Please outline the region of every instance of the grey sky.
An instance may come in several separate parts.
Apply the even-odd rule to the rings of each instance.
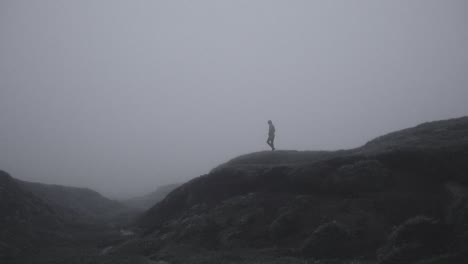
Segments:
[[[262,1],[245,0],[229,1],[115,1],[36,1],[2,0],[0,6],[0,167],[19,179],[93,188],[112,197],[126,197],[155,189],[160,184],[183,181],[207,172],[216,165],[239,154],[269,149],[265,142],[268,131],[267,120],[271,118],[277,127],[277,149],[335,149],[356,147],[379,135],[426,121],[468,115],[468,0],[408,0]]]

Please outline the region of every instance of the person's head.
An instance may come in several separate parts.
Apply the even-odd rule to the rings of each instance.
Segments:
[[[270,124],[271,126],[272,122],[271,120],[270,120],[268,120],[268,124]]]

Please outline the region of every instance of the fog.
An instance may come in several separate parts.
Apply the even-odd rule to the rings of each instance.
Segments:
[[[276,145],[278,149],[315,150],[331,150],[357,147],[377,136],[423,122],[468,115],[468,1],[401,0],[281,1],[266,0],[218,1],[34,1],[2,0],[0,7],[0,168],[23,180],[93,188],[112,198],[125,198],[154,190],[158,185],[185,181],[205,173],[217,165],[240,154],[270,149],[265,143],[268,132],[267,120],[271,119],[277,128]]]

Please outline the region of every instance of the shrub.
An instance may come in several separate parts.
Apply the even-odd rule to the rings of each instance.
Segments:
[[[313,257],[318,259],[327,258],[345,258],[350,256],[351,252],[351,236],[348,230],[344,226],[340,224],[335,221],[320,225],[313,233],[304,243],[300,251],[304,255],[308,257]]]
[[[408,263],[446,252],[449,233],[448,227],[438,221],[428,217],[422,216],[418,216],[409,219],[394,230],[390,235],[387,243],[378,252],[378,258],[381,263]]]
[[[282,240],[285,238],[297,229],[297,217],[298,217],[296,212],[289,210],[281,214],[270,224],[269,229],[270,236],[275,240]]]
[[[325,181],[325,185],[326,189],[333,190],[343,193],[356,193],[372,191],[380,191],[385,187],[389,174],[387,169],[377,160],[362,160],[355,163],[342,166]]]

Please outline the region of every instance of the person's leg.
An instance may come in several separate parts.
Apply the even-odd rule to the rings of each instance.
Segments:
[[[266,142],[272,149],[271,137],[268,137],[267,141]]]
[[[274,143],[274,137],[275,139],[274,135],[272,138],[271,136],[271,146],[272,150],[275,150]]]

